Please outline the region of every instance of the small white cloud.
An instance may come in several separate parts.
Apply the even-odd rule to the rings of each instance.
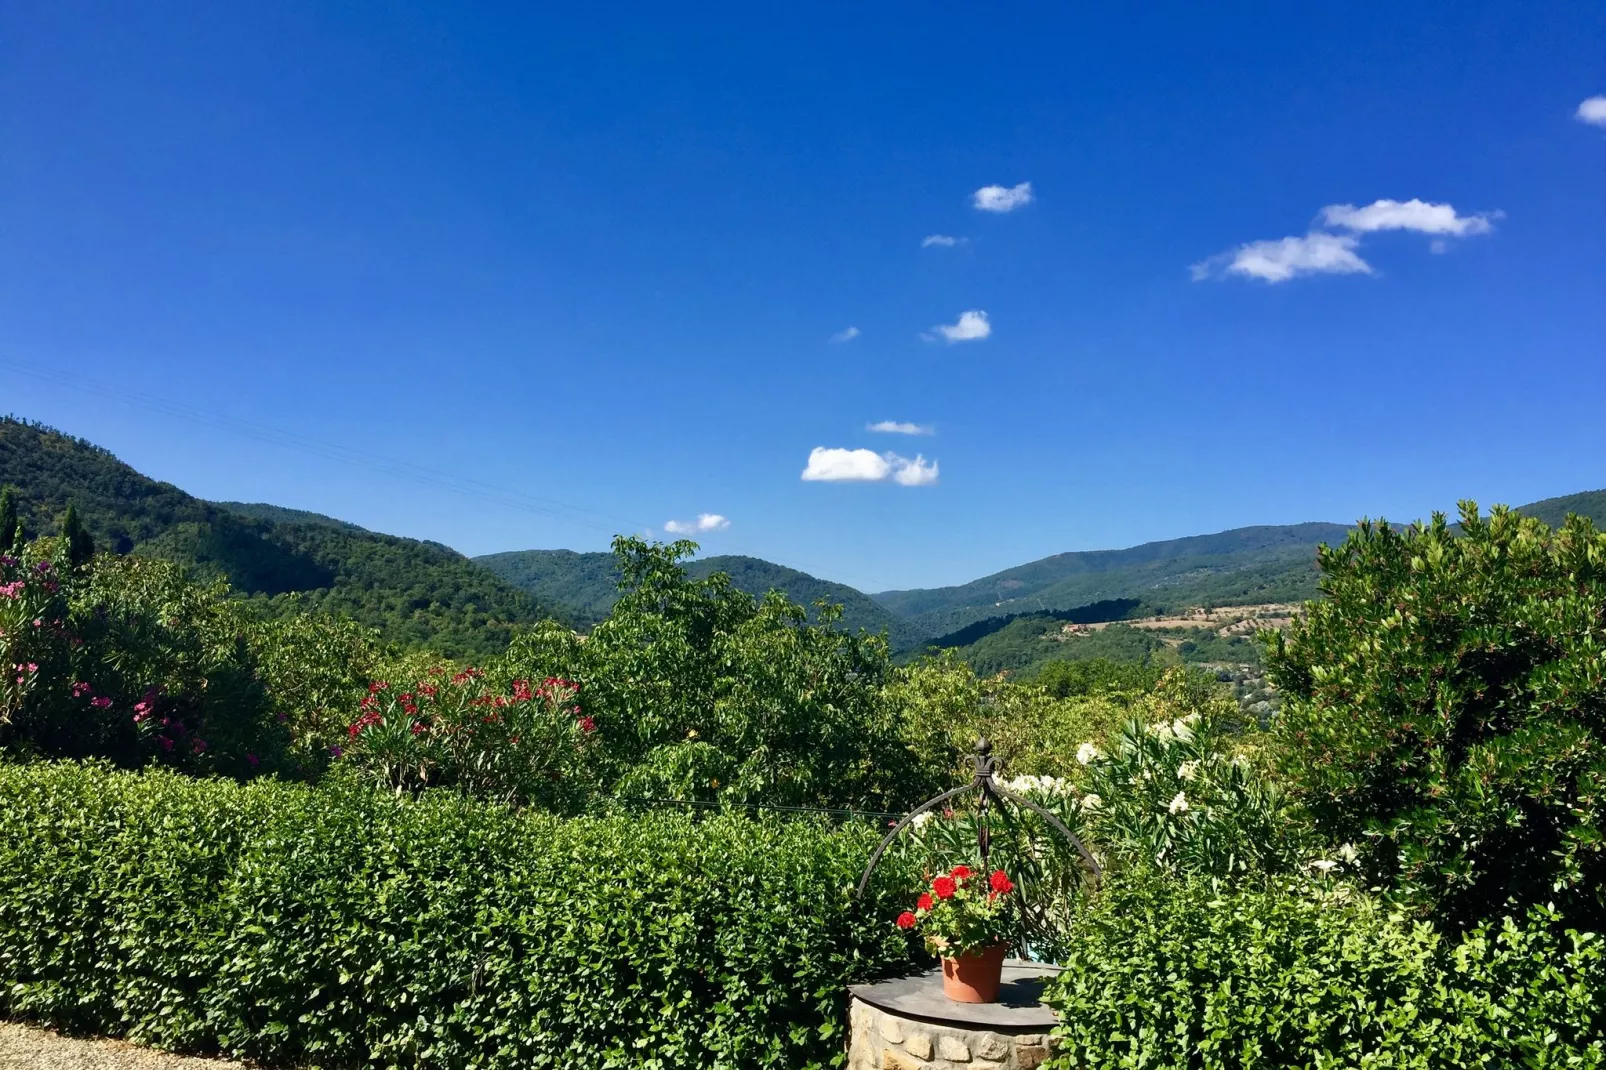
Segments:
[[[856,326],[850,326],[832,335],[829,340],[832,344],[838,344],[850,341],[860,336],[861,332]]]
[[[1345,204],[1327,206],[1319,213],[1326,226],[1362,233],[1390,230],[1404,230],[1422,233],[1457,237],[1486,233],[1493,229],[1490,214],[1459,215],[1450,204],[1434,204],[1414,198],[1403,202],[1383,198],[1363,207]]]
[[[895,482],[904,486],[924,486],[936,483],[938,478],[938,465],[936,461],[927,462],[923,455],[917,455],[913,460],[892,454],[892,477]]]
[[[928,425],[922,425],[910,422],[885,420],[867,425],[866,431],[880,433],[892,433],[910,435],[930,435],[935,433],[935,429]]]
[[[991,329],[988,314],[981,310],[969,310],[962,313],[953,325],[938,325],[932,328],[935,334],[926,333],[921,336],[933,341],[938,335],[950,343],[985,339],[990,335]]]
[[[726,529],[731,525],[728,518],[720,514],[702,513],[693,521],[668,520],[664,525],[665,531],[675,534],[697,534]]]
[[[1277,283],[1303,275],[1329,273],[1336,274],[1371,273],[1371,267],[1354,252],[1360,240],[1350,235],[1336,235],[1323,232],[1313,232],[1307,235],[1252,242],[1193,265],[1191,270],[1194,281],[1228,275],[1240,275]]]
[[[800,477],[805,481],[840,482],[879,482],[891,480],[905,486],[920,486],[935,483],[939,474],[936,461],[927,462],[921,454],[912,460],[891,452],[880,453],[867,449],[815,447],[810,453],[807,465]]]
[[[1575,114],[1576,119],[1591,125],[1606,127],[1606,95],[1592,96],[1580,103]]]
[[[963,237],[958,237],[940,234],[932,234],[925,237],[921,243],[921,248],[938,247],[950,248],[967,243],[968,239]]]
[[[1006,213],[1032,202],[1034,198],[1031,182],[1027,181],[1008,188],[997,185],[989,185],[976,190],[973,196],[973,206],[979,210],[1000,213]]]

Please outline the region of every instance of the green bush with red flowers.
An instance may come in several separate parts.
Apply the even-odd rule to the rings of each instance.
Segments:
[[[374,781],[400,792],[416,792],[432,786],[453,787],[479,798],[564,812],[579,808],[595,785],[590,753],[597,740],[596,722],[581,709],[578,684],[553,676],[537,684],[517,678],[505,694],[488,684],[483,673],[473,667],[451,674],[438,666],[406,688],[382,680],[371,682],[343,743],[332,745],[333,754]]]
[[[998,945],[1015,943],[1020,937],[1020,921],[1014,894],[1015,886],[1003,869],[995,869],[990,874],[976,873],[968,865],[959,865],[931,879],[928,889],[919,895],[914,910],[902,912],[895,921],[900,929],[917,931],[924,939],[927,950],[940,957],[959,957]]]
[[[401,796],[336,775],[315,786],[262,778],[247,783],[186,777],[159,768],[133,774],[87,763],[0,764],[0,1015],[182,1051],[215,1052],[276,1067],[640,1067],[798,1070],[840,1064],[846,1033],[845,986],[908,969],[908,943],[888,920],[916,883],[896,860],[880,867],[863,904],[854,901],[854,886],[878,832],[872,827],[654,813],[565,819],[435,791]]]

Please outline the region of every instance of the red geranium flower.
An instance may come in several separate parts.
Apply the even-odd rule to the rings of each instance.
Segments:
[[[1000,869],[995,871],[991,874],[989,882],[992,890],[1000,894],[1009,894],[1015,887],[1004,871]]]
[[[968,866],[962,864],[956,866],[951,869],[949,875],[957,881],[967,879],[972,876],[972,872]]]
[[[898,916],[896,923],[900,929],[912,929],[917,923],[917,919],[913,913],[905,911]]]
[[[950,899],[956,892],[956,882],[950,876],[940,876],[933,881],[932,890],[939,899]]]
[[[922,893],[917,900],[917,909],[925,911],[931,910],[933,906],[933,899],[929,893]]]

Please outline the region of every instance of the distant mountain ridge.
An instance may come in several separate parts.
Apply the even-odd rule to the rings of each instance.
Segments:
[[[618,595],[612,554],[554,550],[511,551],[471,559],[442,544],[382,534],[321,514],[263,503],[207,502],[141,474],[101,447],[17,417],[0,417],[0,482],[19,486],[21,515],[30,533],[49,533],[71,500],[102,548],[173,559],[204,575],[218,575],[274,612],[286,611],[289,597],[344,613],[404,643],[430,646],[448,656],[470,656],[498,649],[515,627],[551,616],[583,629],[604,618]],[[1118,549],[1059,553],[951,587],[885,591],[872,595],[758,558],[722,554],[686,563],[695,578],[724,570],[739,589],[757,596],[776,588],[810,609],[818,599],[843,605],[843,626],[887,633],[894,649],[907,655],[928,646],[974,649],[1007,643],[999,633],[1024,634],[1057,624],[1127,619],[1189,607],[1298,602],[1318,595],[1315,546],[1344,540],[1349,525],[1314,522],[1246,527]],[[1606,528],[1606,489],[1540,500],[1517,509],[1555,526],[1575,512]]]
[[[822,600],[843,606],[841,626],[851,630],[885,631],[894,650],[905,650],[918,646],[926,636],[861,592],[849,586],[819,579],[797,570],[752,557],[736,555],[719,555],[687,561],[686,572],[697,579],[719,571],[728,574],[735,587],[758,598],[775,588],[809,610],[812,619],[815,602]],[[513,585],[550,604],[564,605],[585,625],[603,619],[618,596],[618,576],[611,553],[579,553],[568,550],[527,550],[484,555],[473,559]]]
[[[101,548],[177,561],[199,576],[222,576],[234,590],[258,600],[262,611],[272,614],[294,611],[297,605],[317,606],[345,614],[405,645],[426,646],[448,656],[474,657],[504,646],[513,627],[546,618],[554,612],[447,546],[377,533],[315,514],[269,506],[210,503],[141,474],[100,447],[35,423],[0,417],[0,484],[14,484],[20,491],[19,511],[29,534],[50,534],[71,501]]]
[[[1246,527],[1213,534],[1148,543],[1120,550],[1070,552],[1054,555],[953,587],[880,592],[871,596],[882,606],[906,618],[928,636],[946,635],[990,618],[1066,611],[1106,600],[1137,599],[1152,611],[1188,604],[1286,601],[1312,597],[1316,594],[1315,547],[1322,542],[1342,541],[1349,529],[1336,523],[1307,523],[1294,525]]]

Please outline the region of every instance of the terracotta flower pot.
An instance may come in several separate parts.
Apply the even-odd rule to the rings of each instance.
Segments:
[[[990,1003],[996,1000],[1000,984],[1002,966],[1007,947],[1004,943],[957,957],[942,958],[944,994],[951,1000],[966,1003]]]

